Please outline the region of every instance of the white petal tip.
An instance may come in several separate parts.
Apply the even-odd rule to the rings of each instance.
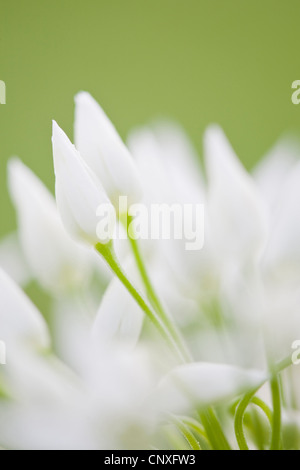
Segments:
[[[91,94],[85,91],[79,91],[75,96],[75,103],[78,104],[86,102],[93,102],[95,101]]]
[[[56,134],[60,132],[64,132],[62,130],[55,120],[52,120],[52,132],[53,136]]]
[[[15,156],[10,158],[7,164],[7,168],[9,179],[13,176],[14,173],[24,166],[22,162],[18,157]]]

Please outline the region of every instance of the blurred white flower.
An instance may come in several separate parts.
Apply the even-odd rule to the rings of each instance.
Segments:
[[[140,336],[144,318],[144,315],[141,309],[118,279],[114,278],[108,287],[104,295],[97,314],[93,328],[93,340],[101,347],[108,348],[119,344],[125,349],[130,350],[136,346]],[[131,258],[125,264],[127,273],[128,271],[138,284],[140,284],[139,278]]]
[[[81,376],[76,376],[52,355],[46,354],[50,349],[50,340],[47,327],[39,312],[24,294],[4,272],[0,270],[0,315],[1,335],[7,346],[7,367],[0,371],[0,383],[11,400],[0,402],[0,416],[7,424],[0,429],[0,442],[6,446],[21,449],[74,449],[121,448],[131,443],[126,441],[126,436],[133,426],[137,426],[135,444],[139,439],[142,447],[147,432],[152,430],[152,419],[142,405],[153,386],[146,356],[139,353],[127,353],[117,347],[107,350],[97,344],[98,338],[87,337],[85,343],[81,349],[83,367]],[[82,340],[82,336],[77,337]]]
[[[289,137],[281,138],[255,167],[253,171],[253,178],[269,208],[272,214],[280,200],[283,187],[294,166],[299,159],[300,151],[300,142],[290,135]]]
[[[88,281],[91,270],[88,252],[69,237],[63,226],[57,210],[54,198],[40,180],[18,159],[13,159],[9,162],[8,171],[8,176],[10,193],[18,215],[19,235],[27,263],[31,270],[32,275],[48,290],[61,291],[71,289],[76,289]]]
[[[193,405],[195,409],[199,409],[218,404],[220,402],[233,399],[237,396],[250,390],[257,388],[267,380],[266,373],[256,370],[245,370],[230,365],[209,363],[192,363],[186,365],[180,366],[174,369],[165,377],[161,380],[156,391],[157,403],[162,412],[167,412],[179,414],[189,413]]]
[[[143,202],[150,208],[152,204],[197,204],[206,204],[206,189],[199,162],[199,158],[189,141],[180,127],[172,123],[163,122],[149,127],[135,129],[130,134],[128,140],[128,146],[136,161],[144,188],[144,195]],[[167,285],[171,277],[186,293],[193,295],[196,283],[200,291],[207,290],[207,282],[203,279],[211,277],[212,261],[209,255],[209,241],[205,235],[204,249],[197,251],[190,252],[186,250],[184,240],[148,240],[142,245],[149,262],[157,265],[153,269],[153,279],[159,277],[161,286]],[[162,272],[166,272],[166,280],[161,280]],[[162,270],[162,257],[166,269]],[[205,219],[205,234],[207,228]]]
[[[267,215],[263,200],[253,181],[244,169],[235,155],[222,130],[215,125],[206,130],[204,141],[206,164],[208,179],[208,204],[207,211],[209,220],[210,236],[213,250],[217,258],[217,262],[231,266],[235,264],[252,264],[258,261],[266,242],[267,230]]]
[[[26,347],[32,349],[44,350],[50,347],[50,341],[46,324],[37,310],[23,292],[8,276],[3,270],[0,270],[0,310],[1,340],[4,341],[8,348],[7,353],[9,357],[11,349],[22,347]]]
[[[250,175],[242,166],[221,129],[211,125],[205,133],[204,144],[206,178],[198,166],[196,153],[179,127],[164,123],[136,130],[128,138],[129,152],[100,107],[87,92],[76,96],[75,148],[57,124],[53,123],[53,145],[57,203],[62,222],[72,237],[94,247],[98,242],[98,207],[105,205],[114,210],[120,196],[128,196],[130,205],[141,199],[149,208],[152,203],[206,204],[205,248],[198,252],[186,252],[183,241],[148,241],[142,244],[145,266],[135,244],[120,244],[118,249],[134,286],[120,268],[109,246],[103,255],[122,281],[113,278],[106,289],[92,277],[95,266],[87,249],[80,248],[68,238],[59,219],[53,198],[38,179],[19,161],[13,160],[9,167],[10,191],[18,213],[20,237],[27,261],[34,276],[54,297],[55,301],[50,320],[53,327],[50,334],[43,317],[9,277],[0,270],[0,340],[7,343],[7,365],[0,370],[0,442],[2,447],[32,449],[139,449],[156,445],[160,448],[211,448],[236,447],[233,432],[235,426],[237,442],[242,449],[247,438],[251,447],[269,447],[269,438],[262,415],[244,420],[245,408],[252,403],[263,410],[270,422],[273,446],[280,448],[282,430],[284,447],[292,446],[285,429],[291,424],[299,429],[299,419],[290,406],[298,407],[292,394],[298,391],[295,378],[289,382],[287,373],[282,376],[283,388],[288,395],[282,404],[276,374],[290,364],[291,346],[300,331],[300,218],[298,208],[300,197],[300,169],[297,150],[292,144],[279,143]],[[181,365],[159,335],[181,352],[181,338],[173,321],[175,317],[193,357],[182,361],[190,354],[180,354]],[[271,394],[266,397],[265,391],[253,402],[256,391],[269,380],[272,384]],[[15,273],[13,244],[6,264]],[[95,309],[95,289],[101,291],[101,304]],[[156,320],[156,330],[144,315],[143,311]],[[244,436],[242,425],[248,426],[252,432]],[[187,444],[182,445],[178,433],[182,434]],[[270,400],[271,411],[262,400]],[[153,279],[153,287],[147,276],[146,269]],[[152,302],[147,305],[146,292]]]
[[[0,245],[0,266],[4,271],[8,273],[11,278],[14,279],[17,284],[24,286],[31,280],[32,275],[26,261],[20,242],[18,233],[12,233],[1,240]]]

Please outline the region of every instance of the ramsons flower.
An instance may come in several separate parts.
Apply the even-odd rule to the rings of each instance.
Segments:
[[[7,345],[7,364],[0,367],[0,446],[4,448],[45,449],[213,449],[263,449],[300,448],[297,367],[300,351],[295,350],[300,332],[300,220],[298,208],[300,197],[300,152],[297,145],[282,140],[250,174],[244,169],[223,131],[216,125],[208,127],[204,136],[205,171],[198,165],[196,152],[181,129],[174,125],[162,123],[134,130],[129,136],[127,149],[99,105],[86,92],[76,96],[75,147],[54,121],[53,128],[53,151],[56,182],[56,199],[60,220],[52,197],[39,180],[17,159],[9,164],[9,187],[18,215],[19,226],[18,235],[32,274],[53,298],[55,307],[47,316],[51,329],[39,311],[4,271],[0,271],[0,338],[2,348]],[[187,251],[182,240],[135,240],[117,209],[118,196],[127,196],[130,203],[142,201],[147,210],[154,204],[205,204],[205,225],[196,229],[204,230],[205,240],[202,250]],[[122,256],[116,256],[112,232],[105,233],[99,208],[108,208],[116,225],[123,223],[128,236]],[[101,283],[91,275],[90,251],[77,246],[66,233],[78,241],[84,242],[106,261],[115,276],[108,283]],[[18,275],[14,260],[20,251],[16,242],[9,244],[9,259],[2,264]],[[71,283],[74,289],[58,295],[58,286]]]

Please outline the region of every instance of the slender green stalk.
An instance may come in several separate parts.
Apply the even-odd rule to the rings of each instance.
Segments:
[[[236,411],[235,420],[235,431],[236,437],[240,450],[245,450],[243,451],[249,450],[248,444],[245,435],[243,427],[245,414],[247,407],[252,403],[260,408],[264,412],[268,419],[272,429],[273,421],[273,414],[270,408],[266,405],[264,401],[254,396],[258,389],[247,394],[246,394],[239,404]]]
[[[293,365],[292,358],[293,357],[289,356],[288,357],[276,364],[273,368],[273,370],[274,374],[278,374],[284,370],[292,365]]]
[[[192,418],[184,416],[180,416],[179,419],[188,427],[198,435],[198,437],[202,450],[208,450],[211,448],[206,434],[204,429],[198,421]]]
[[[240,449],[244,451],[249,450],[246,438],[244,432],[244,428],[243,428],[245,412],[248,406],[251,402],[258,389],[256,389],[248,393],[244,397],[239,404],[236,411],[234,424],[235,430],[236,439]]]
[[[271,381],[271,388],[273,407],[272,433],[271,450],[280,450],[281,440],[281,430],[282,420],[281,405],[281,401],[280,384],[278,375],[274,375]]]
[[[273,422],[273,413],[271,409],[269,407],[264,401],[257,397],[253,397],[251,401],[251,402],[262,410],[266,416],[272,428]]]
[[[190,447],[193,450],[201,450],[201,447],[199,443],[192,433],[190,431],[186,425],[181,420],[174,416],[172,416],[171,419],[172,421],[176,426],[182,434]]]
[[[139,245],[136,239],[132,237],[129,231],[129,225],[132,220],[132,217],[128,217],[125,223],[123,220],[123,224],[127,232],[129,240],[136,263],[146,290],[148,298],[154,309],[158,312],[161,319],[165,324],[168,329],[171,333],[175,340],[180,346],[184,352],[185,357],[187,362],[190,362],[192,359],[190,354],[186,346],[181,334],[165,309],[160,299],[156,292],[147,270]]]
[[[273,402],[274,413],[272,416],[272,439],[271,448],[277,447],[280,448],[281,432],[281,408],[280,387],[277,376],[281,372],[293,364],[291,356],[288,357],[273,366],[273,378],[271,382],[271,387]],[[235,432],[237,441],[240,449],[243,450],[249,450],[243,429],[244,415],[247,408],[253,398],[264,382],[261,382],[260,386],[246,394],[237,407],[235,418]],[[258,399],[255,399],[257,405]],[[268,417],[269,411],[267,415]]]
[[[155,311],[151,308],[138,291],[129,280],[119,263],[115,254],[112,243],[110,243],[105,245],[98,243],[95,248],[103,257],[109,266],[140,307],[152,322],[169,345],[176,353],[182,362],[186,361],[185,351],[183,351],[174,338],[172,334],[161,320]]]
[[[203,425],[208,438],[212,446],[213,450],[231,450],[231,448],[226,437],[218,420],[212,408],[208,408],[208,409],[199,413],[200,418]]]
[[[207,439],[207,437],[204,429],[198,421],[192,418],[185,416],[180,416],[179,419],[187,426],[197,433],[202,437],[206,439]]]
[[[97,251],[105,260],[111,269],[131,295],[140,307],[152,322],[165,340],[182,362],[186,362],[190,360],[190,357],[180,343],[177,342],[177,338],[174,338],[173,334],[165,323],[161,319],[155,311],[151,308],[138,291],[129,280],[119,263],[113,249],[113,244],[111,243],[105,245],[99,243],[94,247]],[[230,447],[221,427],[212,409],[210,409],[203,413],[203,418],[206,424],[203,423],[208,438],[213,441],[216,449],[230,450]]]

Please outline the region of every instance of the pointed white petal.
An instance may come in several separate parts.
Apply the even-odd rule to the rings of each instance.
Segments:
[[[48,348],[50,343],[46,324],[41,315],[36,308],[20,289],[7,275],[4,271],[0,270],[0,332],[1,340],[7,344],[8,351],[7,353],[9,356],[9,348],[22,345],[22,344],[38,348]]]
[[[59,290],[76,287],[84,282],[89,277],[89,266],[87,259],[86,251],[72,240],[66,232],[59,216],[53,196],[38,178],[24,165],[18,159],[14,159],[9,162],[8,171],[10,192],[18,215],[19,233],[24,254],[33,275],[46,289]]]
[[[246,370],[228,365],[208,363],[191,363],[173,369],[160,383],[156,392],[156,397],[163,410],[175,413],[182,413],[194,407],[204,407],[216,404],[220,402],[232,399],[247,391],[249,391],[262,384],[266,379],[265,373],[255,370]]]
[[[96,213],[101,205],[111,209],[111,204],[103,188],[93,175],[77,151],[68,138],[55,122],[53,124],[53,147],[54,163],[56,179],[56,195],[58,207],[63,222],[66,228],[74,238],[85,241],[93,245],[97,244],[99,241],[97,234],[97,227],[99,220]]]
[[[143,183],[144,191],[150,202],[165,203],[199,203],[203,201],[204,197],[203,190],[204,186],[201,175],[200,165],[197,165],[197,157],[183,132],[179,127],[172,124],[156,124],[153,128],[149,127],[145,127],[132,131],[128,138],[128,146],[136,161]]]
[[[251,178],[244,169],[235,155],[222,130],[216,126],[212,126],[205,132],[205,153],[209,184],[208,209],[210,236],[220,260],[230,264],[234,260],[242,264],[254,262],[258,259],[265,244],[267,224],[267,217],[264,202]]]
[[[98,103],[87,92],[80,92],[75,99],[76,104],[75,125],[75,144],[80,153],[87,163],[97,176],[102,183],[112,203],[117,207],[119,196],[128,196],[130,204],[138,202],[142,192],[136,168],[127,148],[124,144],[110,121]]]

